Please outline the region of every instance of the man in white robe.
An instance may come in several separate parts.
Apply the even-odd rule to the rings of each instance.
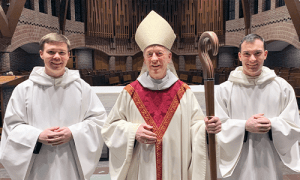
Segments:
[[[255,34],[249,34],[241,42],[240,47],[239,58],[242,63],[242,67],[237,67],[230,75],[228,81],[222,83],[216,91],[216,114],[222,122],[222,131],[218,135],[220,150],[220,171],[225,180],[283,180],[281,167],[282,162],[286,166],[295,171],[300,172],[299,146],[298,141],[300,140],[299,115],[295,94],[292,87],[282,78],[277,76],[274,71],[262,65],[267,56],[267,52],[264,40],[259,36]]]
[[[152,11],[142,22],[138,28],[136,34],[136,42],[143,51],[144,59],[144,63],[147,67],[147,71],[140,76],[136,81],[126,86],[119,96],[102,130],[102,135],[104,140],[110,151],[109,169],[112,180],[199,180],[210,179],[209,174],[204,116],[198,103],[193,93],[190,88],[176,77],[167,67],[172,58],[172,54],[169,50],[174,42],[175,35],[169,24],[159,15]],[[221,128],[221,123],[219,119],[215,117],[210,120],[206,120],[208,124],[207,129],[208,133],[218,133]]]
[[[2,134],[0,160],[10,176],[12,180],[88,180],[93,173],[100,158],[103,144],[101,133],[102,126],[106,119],[106,112],[100,101],[89,85],[80,78],[78,71],[73,70],[69,70],[65,67],[69,58],[69,50],[70,42],[66,37],[60,34],[50,33],[42,38],[40,42],[40,55],[44,62],[46,67],[35,67],[30,75],[29,79],[20,84],[15,88],[8,104],[5,116]]]

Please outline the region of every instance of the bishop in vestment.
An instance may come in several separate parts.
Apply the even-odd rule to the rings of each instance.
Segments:
[[[140,78],[125,87],[119,96],[103,128],[102,133],[105,142],[110,150],[110,157],[109,164],[111,180],[165,180],[200,180],[209,179],[208,159],[206,139],[206,130],[210,133],[218,133],[221,128],[221,123],[219,119],[215,117],[208,121],[208,125],[206,129],[203,114],[197,100],[188,85],[179,80],[173,67],[168,68],[168,64],[172,64],[172,54],[170,50],[175,39],[175,35],[170,25],[159,15],[152,10],[139,26],[136,33],[136,41],[143,52],[146,70],[141,72]]]

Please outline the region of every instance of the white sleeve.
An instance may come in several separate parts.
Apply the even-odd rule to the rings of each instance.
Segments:
[[[231,95],[232,83],[227,81],[221,85],[216,89],[215,102],[215,116],[219,117],[222,123],[222,131],[217,134],[218,140],[220,147],[220,162],[219,166],[222,177],[226,177],[230,176],[233,172],[238,162],[241,151],[243,146],[243,142],[245,134],[245,124],[247,120],[239,119],[231,119],[229,114],[230,100]]]
[[[270,118],[272,131],[273,142],[278,154],[285,165],[297,172],[300,172],[300,167],[299,148],[298,141],[300,141],[299,113],[295,95],[295,93],[292,87],[284,81],[282,82],[279,81],[279,83],[282,83],[280,87],[282,87],[282,108],[280,111],[280,115],[277,117]]]
[[[186,108],[186,112],[189,112],[188,116],[191,121],[191,129],[192,151],[192,158],[191,165],[189,168],[189,172],[192,180],[201,180],[210,179],[209,160],[208,155],[208,151],[206,139],[206,132],[205,128],[204,115],[197,100],[191,90],[187,90],[186,94],[188,97]],[[218,149],[220,148],[217,148],[217,157],[218,155]],[[218,147],[217,143],[216,146]]]
[[[89,180],[90,177],[93,173],[99,161],[101,154],[104,141],[103,140],[101,135],[101,131],[102,127],[105,122],[107,117],[105,109],[96,94],[92,90],[90,86],[84,82],[82,82],[82,90],[81,115],[81,122],[69,126],[75,143],[76,151],[79,161],[81,167],[77,167],[82,169],[83,175],[85,180]]]
[[[127,174],[132,158],[135,140],[135,135],[138,128],[140,124],[136,123],[129,122],[128,118],[129,118],[130,109],[130,104],[133,100],[126,90],[123,90],[120,94],[113,108],[108,116],[108,119],[103,128],[102,133],[104,140],[106,144],[109,148],[110,154],[109,166],[110,170],[110,175],[112,180],[123,180],[126,178]]]
[[[12,180],[24,180],[28,172],[30,172],[30,162],[32,162],[35,155],[33,155],[33,151],[40,133],[43,131],[28,124],[28,115],[26,110],[25,99],[25,94],[27,89],[24,82],[15,88],[10,99],[6,110],[3,127],[1,142],[0,158],[1,162],[7,171],[10,176]]]

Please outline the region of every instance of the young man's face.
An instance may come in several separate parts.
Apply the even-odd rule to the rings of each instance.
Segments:
[[[267,56],[268,51],[266,50],[264,50],[264,43],[260,40],[257,39],[253,42],[246,42],[246,41],[241,44],[241,52],[238,53],[240,61],[241,61],[243,66],[243,73],[249,76],[258,76],[261,74],[263,63]]]
[[[167,69],[168,64],[171,60],[172,56],[172,53],[170,52],[162,46],[156,45],[155,46],[151,46],[146,48],[144,51],[144,61],[147,66],[149,73],[150,77],[151,77],[154,79],[161,79],[165,77]]]
[[[40,56],[44,61],[45,66],[45,70],[46,74],[52,77],[59,77],[63,75],[65,71],[65,67],[69,59],[70,53],[68,50],[67,44],[62,42],[51,42],[49,43],[45,43],[44,45],[44,49],[42,52],[40,49]]]

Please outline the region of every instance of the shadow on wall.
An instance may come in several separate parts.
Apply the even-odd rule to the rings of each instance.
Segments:
[[[264,63],[265,66],[272,67],[300,67],[300,60],[299,62],[300,56],[300,50],[296,48],[292,45],[289,45],[281,51],[270,51],[268,52],[268,56],[265,62]]]

